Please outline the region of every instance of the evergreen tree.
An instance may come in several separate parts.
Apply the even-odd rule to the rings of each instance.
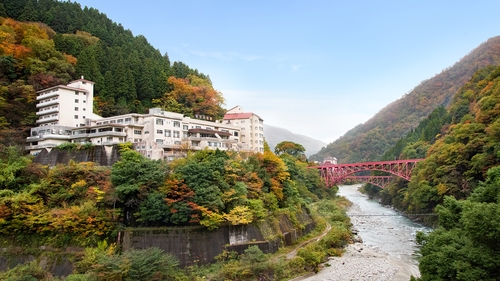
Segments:
[[[24,8],[21,15],[19,16],[19,20],[24,21],[34,22],[38,21],[38,13],[32,1],[33,0],[28,0],[25,7]]]
[[[3,3],[0,3],[0,17],[7,17],[7,12],[5,7]]]

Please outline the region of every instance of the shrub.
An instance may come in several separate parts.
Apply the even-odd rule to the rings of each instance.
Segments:
[[[40,267],[37,261],[33,261],[31,262],[17,265],[17,266],[3,273],[0,273],[0,280],[9,281],[45,281],[54,280],[51,274]]]
[[[303,248],[298,251],[298,256],[302,257],[303,258],[305,262],[305,266],[306,270],[311,271],[317,272],[318,269],[321,262],[325,259],[326,255],[326,253],[322,250],[320,246],[316,244],[312,244]]]

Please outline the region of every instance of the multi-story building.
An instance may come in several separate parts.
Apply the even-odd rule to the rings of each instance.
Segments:
[[[250,151],[263,152],[264,150],[264,128],[263,119],[254,113],[250,112],[244,112],[244,109],[240,106],[236,106],[228,110],[223,119],[223,123],[232,125],[237,126],[241,128],[240,139],[240,145],[241,149]]]
[[[66,142],[70,141],[73,128],[78,127],[85,126],[85,120],[88,118],[98,118],[99,116],[93,114],[93,92],[94,82],[86,80],[82,78],[71,82],[67,85],[60,85],[48,88],[37,92],[37,110],[36,114],[39,118],[36,122],[39,126],[32,129],[30,137],[27,140],[30,145],[29,149],[32,153],[36,153],[45,148],[50,148]]]
[[[134,113],[104,118],[92,113],[93,103],[93,82],[87,80],[81,79],[71,82],[66,86],[62,85],[39,91],[37,95],[38,121],[39,126],[31,129],[31,135],[27,139],[28,145],[26,149],[36,156],[42,149],[50,149],[65,142],[80,143],[90,143],[97,145],[109,146],[125,142],[132,142],[135,149],[145,156],[154,159],[172,160],[182,156],[189,150],[198,150],[203,148],[226,150],[245,150],[264,151],[254,149],[258,143],[254,146],[243,146],[241,142],[241,130],[250,130],[228,122],[210,121],[186,117],[181,114],[164,111],[158,108],[151,108],[148,114],[140,114]]]

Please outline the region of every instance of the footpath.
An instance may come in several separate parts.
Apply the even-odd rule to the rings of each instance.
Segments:
[[[361,242],[347,245],[346,252],[340,257],[332,257],[325,263],[317,274],[312,273],[307,275],[295,278],[289,281],[343,281],[348,280],[365,281],[408,281],[412,275],[416,277],[421,276],[417,266],[387,254],[379,248],[373,248]],[[363,221],[354,215],[351,219],[354,228],[362,224],[367,224]],[[360,209],[357,205],[353,204],[347,213],[360,213]],[[303,243],[309,243],[313,240],[319,240],[329,231],[325,230],[322,234]],[[290,257],[295,252],[304,245],[301,244],[293,251],[289,253]]]

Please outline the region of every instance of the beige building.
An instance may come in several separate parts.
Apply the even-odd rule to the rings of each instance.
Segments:
[[[264,128],[263,119],[254,113],[250,112],[244,112],[244,109],[240,106],[236,106],[227,111],[223,119],[223,123],[233,125],[241,128],[240,139],[240,146],[242,150],[260,152],[264,152]]]
[[[249,119],[239,120],[234,124],[225,120],[215,122],[187,117],[182,114],[164,111],[158,108],[151,108],[148,114],[140,114],[134,113],[104,118],[92,113],[93,103],[93,82],[82,79],[71,82],[66,86],[62,85],[37,92],[37,106],[39,119],[36,123],[40,126],[31,129],[31,135],[27,139],[26,149],[35,156],[43,149],[50,149],[56,146],[67,142],[108,146],[126,142],[132,142],[136,150],[145,156],[154,159],[172,160],[179,157],[183,157],[188,150],[210,149],[231,150],[237,151],[242,150],[263,151],[263,127],[262,120],[256,115],[252,115]],[[243,132],[260,132],[253,138],[245,137],[245,142],[252,143],[252,145],[246,145],[241,137]],[[239,126],[246,123],[256,126]]]

